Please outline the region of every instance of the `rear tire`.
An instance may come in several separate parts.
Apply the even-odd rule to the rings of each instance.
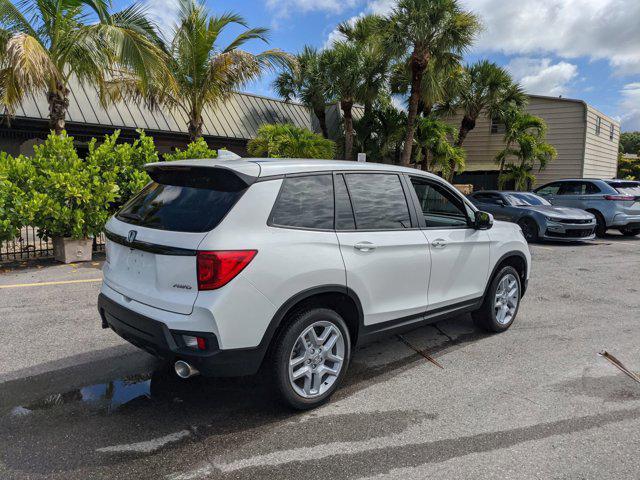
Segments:
[[[620,232],[626,237],[631,237],[638,236],[640,233],[640,229],[634,229],[626,227],[624,227],[619,229]]]
[[[605,237],[607,229],[606,222],[602,214],[596,211],[590,211],[590,213],[594,214],[596,218],[596,226],[595,233],[597,237],[601,238]]]
[[[527,242],[535,242],[539,240],[539,227],[536,221],[530,218],[523,218],[518,221],[518,224],[522,230],[522,231]]]
[[[499,333],[505,331],[512,325],[516,318],[519,309],[522,290],[520,277],[517,271],[511,266],[505,266],[498,272],[492,280],[486,296],[480,309],[472,313],[472,317],[476,325],[490,332]]]
[[[327,308],[309,308],[295,313],[289,324],[277,338],[271,361],[275,386],[282,400],[289,406],[298,410],[306,410],[318,407],[327,401],[339,386],[345,376],[351,356],[351,341],[348,328],[342,317],[336,312]]]

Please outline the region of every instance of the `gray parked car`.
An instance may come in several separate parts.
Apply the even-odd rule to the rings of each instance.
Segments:
[[[596,220],[594,215],[583,210],[572,208],[554,206],[542,198],[532,193],[522,192],[494,191],[481,191],[469,195],[469,199],[479,208],[492,214],[497,219],[518,223],[527,241],[535,241],[540,239],[573,241],[594,239],[595,235]]]
[[[640,234],[640,182],[620,180],[584,179],[566,179],[547,184],[533,191],[555,205],[571,207],[583,209],[592,213],[596,216],[597,223],[596,234],[603,237],[608,229],[618,229],[624,236],[634,236]]]

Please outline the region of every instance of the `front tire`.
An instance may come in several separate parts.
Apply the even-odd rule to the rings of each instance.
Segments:
[[[518,272],[512,266],[504,266],[495,276],[491,283],[483,303],[480,309],[472,313],[473,320],[478,326],[490,332],[494,332],[499,333],[507,330],[514,322],[518,312],[522,293],[521,282]]]
[[[640,233],[640,229],[634,229],[626,227],[624,227],[619,229],[620,233],[624,236],[627,237],[631,237],[638,236]]]
[[[291,407],[298,410],[306,410],[318,407],[327,401],[339,386],[346,373],[351,354],[351,341],[348,328],[342,317],[336,311],[326,308],[310,308],[296,313],[289,324],[278,338],[272,359],[272,366],[275,377],[275,385],[282,400]]]
[[[538,225],[536,221],[530,218],[524,218],[518,221],[518,225],[519,225],[527,242],[535,242],[539,240],[539,229]]]

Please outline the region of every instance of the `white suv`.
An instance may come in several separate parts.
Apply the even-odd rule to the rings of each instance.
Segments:
[[[240,160],[198,160],[151,164],[146,167],[153,181],[106,224],[107,254],[99,306],[103,324],[137,346],[174,363],[177,375],[237,376],[256,373],[263,364],[273,374],[274,382],[285,401],[299,409],[311,408],[325,402],[344,378],[354,346],[374,337],[468,312],[488,331],[503,332],[513,323],[528,280],[531,259],[527,244],[517,224],[494,221],[488,213],[480,212],[454,188],[437,176],[412,169],[380,164],[319,160],[244,159]]]

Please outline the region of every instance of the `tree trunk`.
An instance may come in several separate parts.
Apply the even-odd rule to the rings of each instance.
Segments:
[[[189,138],[190,142],[194,142],[202,136],[203,122],[202,116],[194,113],[192,113],[188,126],[188,130]]]
[[[427,54],[421,56],[414,50],[411,59],[411,69],[412,73],[411,86],[411,92],[409,100],[409,104],[407,126],[407,130],[402,157],[402,165],[409,166],[412,152],[415,129],[415,125],[421,93],[421,86],[424,73],[428,63],[429,58]]]
[[[458,136],[458,138],[455,143],[455,146],[461,148],[469,132],[475,128],[476,122],[476,118],[468,115],[465,115],[462,120],[461,125]],[[452,181],[455,175],[456,171],[456,165],[452,162],[450,167],[450,175],[448,181]]]
[[[327,125],[326,118],[326,112],[324,107],[320,108],[318,108],[314,110],[314,114],[315,114],[319,122],[319,124],[322,134],[325,139],[329,138]]]
[[[353,150],[354,137],[353,124],[352,109],[353,105],[353,101],[349,100],[341,101],[341,108],[343,112],[345,132],[345,148],[344,154],[345,160],[352,160]]]
[[[457,141],[456,141],[454,145],[461,148],[469,132],[475,128],[476,122],[476,118],[469,116],[465,115],[462,120]]]
[[[48,94],[49,112],[49,123],[50,129],[54,131],[56,135],[60,135],[65,129],[66,122],[65,121],[67,112],[69,105],[69,98],[70,90],[63,83],[59,82],[54,86],[56,87],[50,89]]]

